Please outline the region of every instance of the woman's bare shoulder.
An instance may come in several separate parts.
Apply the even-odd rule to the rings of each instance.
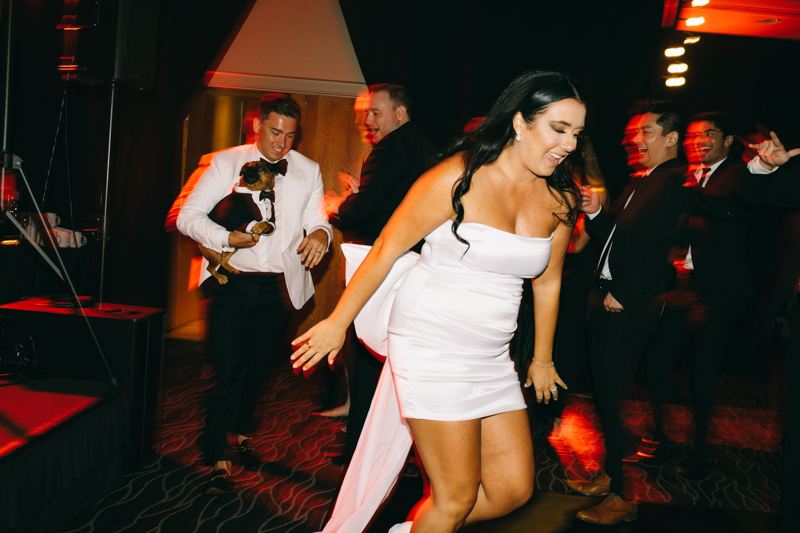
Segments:
[[[418,189],[433,190],[446,190],[449,195],[454,185],[461,177],[464,171],[463,158],[463,154],[459,153],[445,159],[438,163],[419,178],[414,187]]]

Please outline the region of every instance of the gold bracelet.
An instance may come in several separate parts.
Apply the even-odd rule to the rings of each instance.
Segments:
[[[542,365],[539,363],[534,359],[532,359],[533,363],[542,368],[550,368],[554,367],[554,363],[552,360],[551,363],[548,365]]]

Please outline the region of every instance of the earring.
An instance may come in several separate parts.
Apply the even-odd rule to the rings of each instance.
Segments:
[[[516,142],[520,142],[521,140],[521,136],[519,131],[517,131],[516,134],[515,140]]]

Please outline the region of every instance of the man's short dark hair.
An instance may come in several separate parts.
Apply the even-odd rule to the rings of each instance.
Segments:
[[[713,124],[715,128],[721,132],[723,138],[735,134],[735,127],[733,121],[730,116],[725,113],[717,111],[710,112],[705,112],[696,114],[690,119],[689,123],[705,121]]]
[[[400,107],[401,106],[406,108],[406,113],[409,118],[411,117],[411,101],[406,88],[402,86],[394,84],[377,84],[368,87],[369,92],[372,94],[379,92],[387,92],[394,108]]]
[[[630,116],[634,116],[642,114],[651,113],[659,116],[655,123],[662,128],[662,137],[674,131],[677,132],[679,137],[683,135],[685,127],[683,117],[672,102],[664,100],[659,101],[655,100],[646,100],[635,103],[630,112]]]
[[[274,93],[264,95],[260,100],[258,107],[258,117],[260,121],[267,120],[270,113],[274,112],[280,115],[295,119],[299,122],[301,117],[301,110],[299,105],[288,94]]]

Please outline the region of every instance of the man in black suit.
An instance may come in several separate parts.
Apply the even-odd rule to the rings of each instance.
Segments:
[[[346,241],[362,244],[372,245],[416,179],[428,169],[436,150],[427,135],[411,121],[411,101],[405,88],[397,85],[381,84],[372,86],[356,102],[357,121],[363,120],[363,124],[359,124],[364,139],[374,147],[363,165],[359,183],[348,188],[341,194],[326,193],[326,208],[332,224],[343,232]],[[349,459],[354,451],[376,389],[382,365],[360,342],[352,342],[355,348],[344,355],[348,376],[351,402],[347,428],[347,442],[344,458]]]
[[[784,309],[788,310],[788,321],[790,333],[784,373],[785,393],[784,409],[783,478],[781,497],[784,516],[780,531],[786,533],[800,531],[800,486],[797,481],[800,477],[800,392],[797,385],[800,380],[800,304],[797,299],[800,288],[800,171],[797,166],[792,170],[782,170],[770,176],[757,175],[773,172],[792,157],[800,154],[800,148],[788,151],[782,145],[776,135],[772,132],[771,139],[750,147],[758,149],[758,155],[748,165],[749,172],[745,174],[738,190],[739,195],[746,201],[759,206],[787,207],[793,210],[789,239],[785,244],[785,253],[764,323],[767,334],[772,335],[776,318]],[[795,302],[793,306],[787,305],[791,300]]]
[[[716,397],[716,381],[731,334],[743,315],[750,297],[754,294],[754,287],[746,258],[746,235],[750,212],[734,193],[747,167],[730,153],[735,141],[730,119],[725,114],[713,112],[697,115],[692,118],[686,132],[684,146],[689,163],[686,184],[697,192],[699,200],[699,213],[692,221],[691,243],[684,260],[677,263],[677,278],[668,298],[656,340],[648,352],[646,364],[648,379],[655,403],[656,429],[653,437],[657,445],[652,455],[641,460],[642,466],[663,466],[678,450],[677,444],[668,441],[663,432],[662,422],[669,417],[679,402],[675,384],[675,372],[688,340],[692,340],[692,380],[697,430],[693,450],[686,450],[686,462],[670,466],[683,479],[695,480],[705,478],[713,462],[713,452],[707,441],[709,424]]]
[[[672,257],[676,250],[685,249],[688,242],[688,217],[695,209],[694,192],[683,186],[684,176],[677,158],[682,119],[667,102],[645,102],[629,122],[623,143],[628,154],[628,164],[638,170],[608,214],[601,206],[596,191],[584,191],[583,209],[587,214],[587,226],[593,237],[605,243],[594,287],[589,315],[590,355],[596,398],[603,418],[607,454],[606,469],[589,482],[569,482],[570,487],[578,493],[607,497],[601,504],[577,513],[577,518],[590,523],[609,524],[634,520],[638,517],[638,501],[623,498],[623,459],[626,437],[620,413],[622,401],[631,397],[632,380],[647,344],[656,334],[664,302],[674,271]]]

